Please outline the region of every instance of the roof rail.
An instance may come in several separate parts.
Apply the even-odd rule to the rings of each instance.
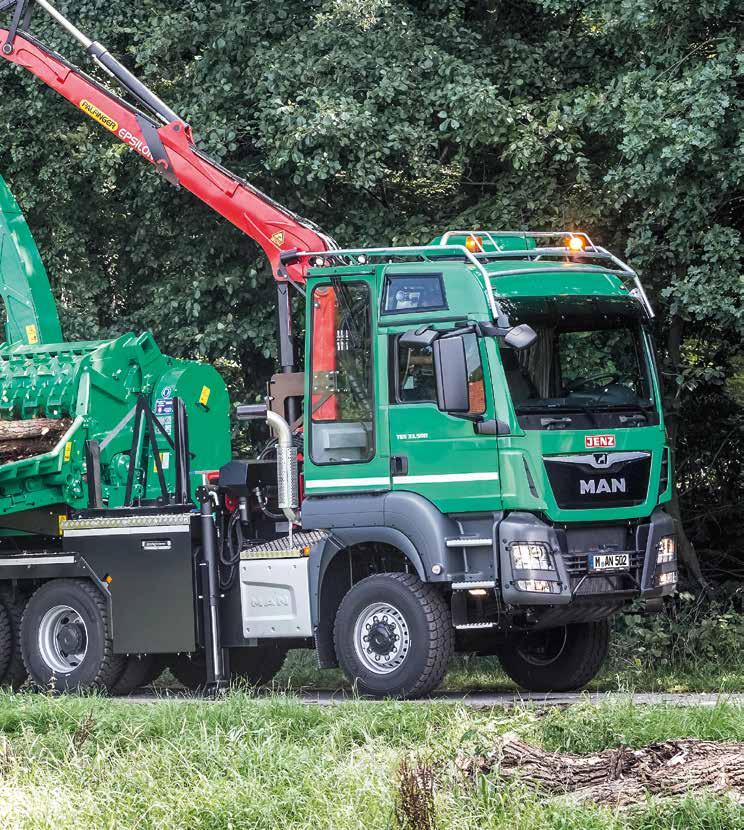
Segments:
[[[496,299],[490,277],[483,264],[466,248],[460,245],[430,246],[410,246],[377,248],[340,249],[309,252],[297,252],[296,257],[310,258],[310,265],[322,265],[328,260],[348,260],[345,264],[366,265],[370,259],[389,258],[387,259],[412,258],[434,261],[441,258],[443,253],[452,253],[462,257],[479,272],[483,279],[483,286],[493,318],[500,326],[508,327],[508,318]]]
[[[472,239],[474,244],[479,250],[472,252],[477,259],[516,259],[524,257],[531,262],[537,262],[546,257],[561,257],[571,260],[579,257],[592,260],[609,260],[616,268],[602,268],[606,272],[630,279],[635,287],[629,292],[640,301],[650,318],[656,317],[636,270],[606,249],[594,243],[587,233],[578,231],[559,230],[555,231],[511,231],[489,230],[451,230],[444,233],[437,243],[441,247],[451,247],[450,239],[465,236],[467,241]],[[581,247],[574,249],[565,244],[561,245],[526,247],[522,249],[506,249],[498,242],[498,238],[521,238],[525,240],[545,240],[556,239],[569,240],[575,238],[582,240]],[[547,272],[556,270],[547,265],[544,269],[526,268],[517,268],[499,272],[498,276],[531,275],[541,271]],[[484,239],[492,246],[494,250],[486,250]],[[576,270],[581,270],[579,263],[575,263]]]
[[[585,232],[573,231],[520,231],[480,230],[450,230],[443,235],[438,244],[444,246],[449,245],[449,238],[462,236],[471,237],[481,250],[475,253],[486,253],[482,240],[485,236],[497,252],[503,251],[502,246],[496,241],[496,237],[506,237],[530,239],[569,238],[577,237],[583,239],[586,248],[597,249],[589,236]]]

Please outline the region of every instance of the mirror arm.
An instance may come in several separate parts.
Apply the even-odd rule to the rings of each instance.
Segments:
[[[492,323],[484,323],[482,322],[477,324],[480,333],[484,336],[505,337],[511,329],[511,326],[505,327],[496,325]]]

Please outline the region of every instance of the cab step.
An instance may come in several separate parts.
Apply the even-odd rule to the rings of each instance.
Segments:
[[[461,537],[463,538],[447,539],[446,544],[447,548],[470,547],[493,547],[493,541],[491,538],[473,537]]]

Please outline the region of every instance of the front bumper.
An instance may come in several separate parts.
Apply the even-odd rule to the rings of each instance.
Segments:
[[[630,529],[626,526],[613,525],[582,526],[576,529],[559,528],[542,521],[532,514],[519,512],[511,513],[498,524],[498,560],[502,598],[508,604],[526,606],[565,605],[576,600],[606,601],[623,600],[639,597],[649,599],[671,595],[677,586],[670,576],[659,578],[663,574],[676,574],[677,561],[658,563],[657,556],[659,542],[664,536],[677,536],[674,519],[658,507],[648,520]],[[515,566],[512,547],[521,544],[533,545],[549,553],[552,569],[519,568]],[[627,552],[630,568],[612,571],[590,571],[590,557],[596,554],[610,554]]]

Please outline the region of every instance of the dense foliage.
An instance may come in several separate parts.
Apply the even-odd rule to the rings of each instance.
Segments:
[[[425,242],[445,226],[540,227],[563,225],[583,228],[638,267],[659,311],[657,334],[666,366],[672,428],[677,438],[681,499],[691,537],[704,551],[727,551],[735,560],[717,559],[717,568],[740,569],[744,467],[739,449],[744,429],[734,378],[744,356],[744,298],[742,232],[744,228],[744,8],[739,0],[433,0],[224,0],[216,2],[83,0],[69,5],[70,13],[124,59],[194,124],[205,149],[285,203],[313,218],[343,243]],[[270,276],[255,246],[185,193],[172,190],[137,158],[32,79],[1,66],[0,166],[28,213],[63,306],[63,323],[70,339],[148,326],[171,353],[203,355],[228,369],[237,396],[258,391],[273,362],[274,315]],[[69,53],[74,47],[45,31]]]

